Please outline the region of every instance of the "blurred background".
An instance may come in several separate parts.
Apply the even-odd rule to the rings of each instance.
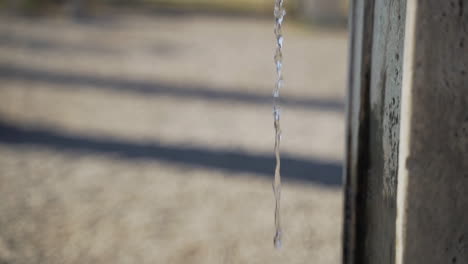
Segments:
[[[344,105],[347,56],[346,0],[285,0],[288,8],[285,25],[284,70],[286,85],[282,92],[283,160],[282,217],[284,237],[283,250],[273,249],[274,221],[274,204],[272,188],[274,165],[273,147],[274,139],[271,93],[275,82],[272,0],[0,0],[0,263],[176,263],[302,263],[339,264],[341,250],[342,184],[341,176],[344,146]]]

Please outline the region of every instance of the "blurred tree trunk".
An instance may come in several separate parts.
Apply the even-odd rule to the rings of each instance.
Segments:
[[[77,19],[84,17],[86,14],[86,12],[87,0],[68,0],[68,9],[71,16]]]
[[[298,8],[299,16],[304,19],[315,23],[326,24],[341,24],[346,22],[347,16],[347,12],[348,0],[298,0],[299,2]]]
[[[6,3],[6,5],[9,10],[10,11],[17,12],[21,3],[19,2],[21,1],[13,0],[8,0]]]

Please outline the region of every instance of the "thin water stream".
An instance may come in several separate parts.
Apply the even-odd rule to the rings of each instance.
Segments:
[[[274,153],[275,151],[276,163],[273,186],[273,190],[275,199],[275,229],[274,244],[275,248],[281,248],[282,244],[282,234],[280,216],[280,205],[281,185],[280,162],[280,144],[281,138],[280,115],[279,97],[280,91],[284,84],[282,69],[282,50],[283,44],[282,25],[286,12],[284,6],[283,7],[284,0],[275,0],[274,12],[275,20],[275,24],[274,31],[276,39],[276,51],[274,57],[276,67],[277,77],[276,84],[273,93],[273,112],[274,118],[275,140]]]

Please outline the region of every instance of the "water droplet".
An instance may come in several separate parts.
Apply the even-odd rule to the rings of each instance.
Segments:
[[[282,58],[282,53],[280,52],[276,52],[278,53],[275,53],[274,59],[275,63],[281,62]]]
[[[282,62],[281,61],[277,61],[276,64],[276,69],[279,75],[281,73],[282,69]]]
[[[282,30],[281,31],[281,27],[275,27],[274,30],[274,34],[277,35],[281,34]]]
[[[282,238],[281,231],[279,230],[277,230],[274,238],[274,246],[277,250],[278,249],[282,248]]]
[[[283,43],[284,39],[282,35],[279,35],[277,39],[277,42],[281,49],[283,47]]]
[[[283,18],[286,14],[286,10],[281,6],[276,5],[274,9],[274,14],[275,18]]]
[[[276,85],[276,89],[278,90],[284,87],[284,81],[285,80],[281,79],[277,81]]]
[[[284,19],[284,15],[281,15],[276,18],[278,24],[281,25],[282,24]]]
[[[275,121],[279,121],[280,119],[281,112],[279,107],[275,107],[273,111],[274,119]]]

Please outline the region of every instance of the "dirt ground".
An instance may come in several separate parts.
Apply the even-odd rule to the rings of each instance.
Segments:
[[[73,22],[64,18],[30,19],[0,17],[0,263],[61,263],[205,263],[305,263],[340,264],[342,198],[341,165],[344,146],[344,101],[347,52],[346,32],[337,30],[329,31],[290,24],[285,27],[285,72],[286,86],[283,92],[283,164],[282,212],[284,247],[280,251],[273,248],[274,223],[273,218],[274,203],[271,185],[274,166],[271,96],[275,75],[273,61],[274,45],[272,21],[238,17],[114,15],[110,17]]]

